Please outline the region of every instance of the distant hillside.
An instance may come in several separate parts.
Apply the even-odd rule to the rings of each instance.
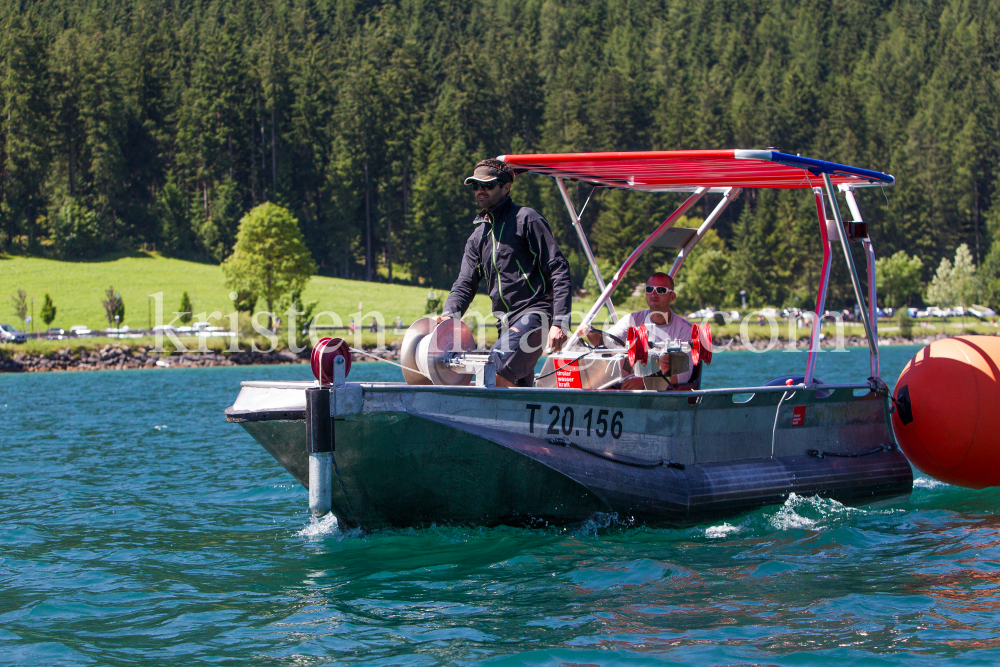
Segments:
[[[998,304],[1000,298],[1000,212],[1000,2],[985,0],[780,0],[608,0],[600,3],[559,0],[267,0],[49,0],[0,3],[0,249],[35,255],[50,247],[63,258],[85,258],[150,246],[170,257],[221,261],[231,249],[241,215],[263,201],[279,202],[293,211],[322,274],[358,279],[395,265],[423,283],[447,287],[456,275],[475,210],[472,195],[461,183],[479,159],[513,153],[769,147],[892,173],[898,185],[862,193],[860,204],[880,257],[900,251],[921,258],[923,283],[965,243]],[[710,265],[715,305],[748,303],[808,306],[815,297],[821,256],[812,200],[807,193],[750,191],[740,197],[715,226],[728,255]],[[676,196],[596,191],[583,219],[598,258],[616,266],[678,200]],[[552,179],[525,174],[515,182],[515,199],[546,214],[581,283],[581,253]],[[847,307],[853,297],[843,272],[832,283],[828,306]],[[628,281],[671,258],[666,250],[654,249]],[[592,188],[570,183],[571,193],[581,205]]]
[[[25,289],[35,300],[35,315],[38,327],[42,327],[40,312],[44,294],[49,292],[57,308],[57,316],[51,326],[65,328],[79,324],[102,329],[107,326],[102,305],[106,289],[111,285],[122,295],[126,308],[126,323],[134,328],[147,327],[147,295],[162,291],[167,322],[179,308],[182,292],[188,291],[195,313],[218,311],[228,315],[233,309],[219,266],[138,253],[134,256],[114,260],[93,262],[69,262],[17,257],[0,260],[0,273],[3,277],[0,295],[0,321],[21,327],[14,315],[11,297],[17,289]],[[364,312],[381,311],[389,324],[399,315],[408,324],[423,314],[428,292],[425,288],[347,280],[316,276],[311,281],[303,297],[305,301],[317,300],[319,309],[336,312],[346,323],[348,317],[357,312],[359,301],[363,303]],[[489,312],[489,303],[487,297],[479,296],[473,307]]]

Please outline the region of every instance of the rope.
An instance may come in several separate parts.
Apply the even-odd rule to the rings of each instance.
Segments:
[[[777,407],[772,433],[772,437],[771,458],[774,459],[774,454],[776,431],[781,406],[784,401],[793,397],[796,392],[792,392],[790,396],[787,391],[784,391]]]
[[[565,438],[558,437],[546,439],[548,443],[562,446],[571,447],[583,452],[587,453],[607,461],[633,467],[648,469],[664,466],[680,470],[685,470],[684,464],[667,460],[661,458],[656,461],[646,461],[637,459],[625,458],[621,458],[612,454],[583,447]]]
[[[869,451],[844,453],[834,452],[823,452],[813,449],[806,452],[811,456],[818,458],[834,457],[835,458],[858,458],[875,454],[885,451],[892,451],[896,448],[891,444],[885,444]]]
[[[395,362],[364,351],[360,349],[349,347],[348,349],[353,352],[356,352],[363,355],[374,358],[375,360],[391,364],[400,368],[422,374],[419,370],[404,366],[400,363]]]

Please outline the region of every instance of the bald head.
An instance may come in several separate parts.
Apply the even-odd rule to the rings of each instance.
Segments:
[[[670,305],[676,297],[674,291],[674,281],[669,275],[662,272],[656,272],[649,277],[646,283],[645,297],[651,313],[670,313]]]
[[[656,272],[651,274],[646,283],[647,285],[664,286],[674,290],[674,281],[672,277],[665,273],[661,272]]]

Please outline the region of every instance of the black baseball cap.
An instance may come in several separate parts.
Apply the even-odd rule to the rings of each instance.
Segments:
[[[479,165],[475,170],[473,175],[465,179],[464,184],[468,185],[472,182],[490,183],[497,181],[502,184],[512,182],[510,176],[499,169],[484,165]]]

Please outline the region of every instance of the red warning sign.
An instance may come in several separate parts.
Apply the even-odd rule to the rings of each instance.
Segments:
[[[579,366],[578,360],[567,364],[564,360],[556,359],[555,362],[557,370],[555,374],[558,388],[574,388],[578,389],[582,388]]]
[[[805,421],[806,407],[805,405],[800,405],[794,407],[792,415],[792,419],[791,426],[799,426],[803,425]]]

